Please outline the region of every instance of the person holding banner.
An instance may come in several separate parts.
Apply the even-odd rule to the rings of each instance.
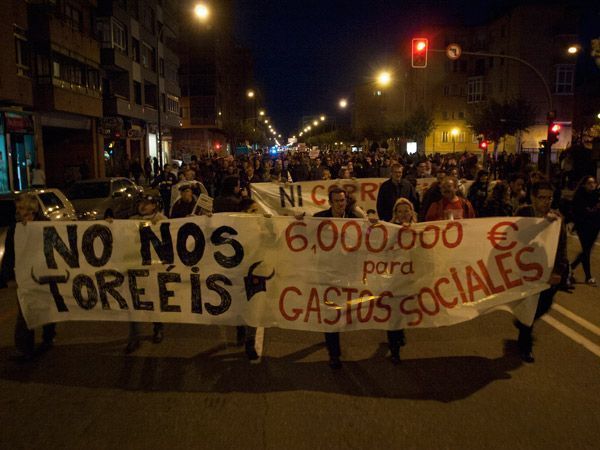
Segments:
[[[394,215],[391,222],[405,227],[409,227],[413,224],[417,222],[417,215],[411,202],[405,198],[399,198],[394,205]],[[404,330],[400,329],[400,330],[387,330],[388,345],[391,355],[391,362],[395,365],[400,364],[400,347],[405,345],[405,337]]]
[[[554,296],[558,290],[559,285],[562,279],[568,272],[569,263],[567,257],[567,237],[564,225],[563,223],[561,226],[557,252],[552,273],[548,283],[550,287],[540,293],[537,308],[535,315],[534,322],[550,310],[552,305]],[[530,192],[531,194],[531,205],[525,205],[521,207],[515,212],[515,216],[545,218],[550,222],[561,219],[560,213],[551,210],[551,206],[553,198],[554,190],[553,186],[547,181],[540,181],[532,184]],[[518,339],[517,343],[520,357],[524,362],[531,363],[535,361],[532,351],[533,342],[532,335],[534,323],[530,326],[524,324],[516,320],[515,325],[519,331]]]
[[[392,219],[393,208],[395,203],[398,198],[406,198],[411,201],[415,208],[418,209],[419,203],[418,197],[415,188],[407,179],[403,178],[404,168],[400,163],[393,163],[391,170],[391,177],[380,185],[377,200],[377,212],[380,219],[388,222]]]
[[[129,219],[138,220],[144,220],[149,221],[154,224],[167,219],[159,210],[159,203],[157,198],[152,196],[144,196],[138,204],[138,215],[134,215]],[[140,335],[141,333],[141,322],[130,322],[129,338],[125,351],[128,354],[135,352],[141,345]],[[163,334],[164,324],[160,322],[153,322],[153,337],[152,341],[157,344],[162,342],[164,336]]]
[[[14,272],[15,258],[14,240],[15,236],[16,223],[20,222],[24,225],[31,221],[49,220],[43,216],[40,209],[40,205],[35,195],[25,193],[18,196],[15,200],[15,214],[16,222],[11,225],[7,231],[4,256],[2,263],[0,274],[0,288],[7,288],[7,282]],[[18,308],[14,334],[15,347],[19,353],[14,359],[24,362],[31,361],[38,354],[48,350],[52,347],[54,338],[56,334],[54,322],[43,326],[43,340],[36,352],[35,345],[35,334],[34,330],[29,329],[23,316],[20,304],[18,304]]]
[[[184,184],[180,184],[178,188],[180,195],[179,199],[174,203],[171,209],[169,216],[171,218],[177,218],[186,217],[193,214],[195,207],[197,199],[193,193],[191,184],[187,183],[182,183]]]
[[[316,213],[313,217],[330,218],[361,218],[352,211],[347,211],[348,196],[347,192],[343,189],[339,187],[334,187],[328,192],[328,197],[330,208]],[[332,369],[336,370],[341,368],[341,363],[340,359],[341,353],[339,332],[325,332],[325,341],[329,356],[329,365]]]

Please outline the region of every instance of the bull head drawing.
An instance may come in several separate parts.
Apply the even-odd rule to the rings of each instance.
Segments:
[[[260,292],[266,292],[266,282],[274,277],[275,271],[273,270],[270,276],[266,276],[254,275],[253,273],[255,268],[263,262],[261,261],[252,264],[249,268],[248,275],[244,277],[245,289],[246,291],[247,301],[250,301],[252,297],[256,294]]]

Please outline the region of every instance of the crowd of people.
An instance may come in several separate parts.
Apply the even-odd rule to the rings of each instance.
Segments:
[[[377,199],[377,209],[365,212],[358,207],[352,195],[335,185],[328,193],[330,209],[317,213],[315,217],[365,218],[409,226],[417,222],[504,216],[544,217],[550,221],[564,218],[554,269],[548,283],[551,287],[541,293],[536,318],[547,312],[558,289],[572,290],[575,281],[574,270],[582,264],[587,285],[596,286],[596,281],[592,275],[590,257],[600,226],[600,200],[597,180],[591,175],[584,176],[576,187],[572,202],[566,203],[561,197],[561,190],[554,182],[560,182],[561,177],[551,180],[532,166],[526,156],[518,155],[498,159],[484,167],[474,154],[433,155],[425,158],[400,157],[379,149],[368,153],[330,152],[311,158],[305,153],[283,153],[275,156],[259,153],[235,157],[216,157],[192,158],[190,162],[178,166],[166,164],[161,171],[157,166],[147,181],[159,194],[146,196],[139,205],[137,217],[156,221],[198,214],[197,199],[202,193],[213,199],[213,212],[254,212],[258,208],[251,198],[252,183],[365,178],[388,178],[380,186]],[[517,321],[519,354],[524,361],[533,363],[532,344],[532,327]],[[581,244],[581,252],[571,264],[567,260],[565,222],[573,223]],[[325,340],[333,370],[341,367],[339,333],[326,333]],[[403,330],[391,330],[387,334],[392,363],[400,363],[400,348],[405,342]],[[238,344],[245,344],[248,358],[255,361],[258,357],[254,348],[254,328],[239,326],[238,331]],[[140,344],[140,329],[138,324],[131,324],[127,353],[135,352]],[[4,285],[15,259],[7,244],[7,257],[3,259],[2,278],[0,282]],[[17,221],[36,220],[39,210],[24,211],[17,200]],[[418,178],[436,178],[425,192],[417,193]],[[18,343],[17,348],[28,357],[34,355],[31,338],[25,343]],[[163,338],[163,325],[155,322],[153,341],[159,343]],[[45,349],[51,346],[54,330],[47,332],[44,328]],[[21,331],[24,323],[20,314],[18,326]],[[26,201],[27,207],[34,208],[33,203]]]

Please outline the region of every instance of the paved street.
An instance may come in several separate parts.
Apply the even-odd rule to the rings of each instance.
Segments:
[[[536,328],[535,365],[524,365],[513,353],[516,333],[509,313],[497,312],[458,326],[408,331],[400,367],[393,366],[386,358],[385,333],[373,331],[342,334],[343,370],[331,372],[320,333],[265,329],[261,363],[249,364],[242,349],[234,346],[234,327],[167,325],[165,341],[157,346],[150,341],[151,325],[144,326],[148,338],[135,355],[123,355],[128,330],[125,323],[59,323],[56,347],[31,364],[11,362],[13,321],[16,309],[14,285],[0,293],[0,448],[87,448],[241,448],[245,449],[384,448],[539,448],[574,449],[597,448],[600,432],[600,289],[578,284],[574,294],[558,293],[556,307]],[[600,248],[596,245],[592,268],[600,270]],[[578,248],[577,240],[570,238],[571,253]]]

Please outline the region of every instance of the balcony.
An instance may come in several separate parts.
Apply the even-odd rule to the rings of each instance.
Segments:
[[[118,71],[130,71],[132,68],[132,62],[128,55],[117,49],[111,48],[102,48],[101,51],[101,63],[105,69],[109,70]]]

